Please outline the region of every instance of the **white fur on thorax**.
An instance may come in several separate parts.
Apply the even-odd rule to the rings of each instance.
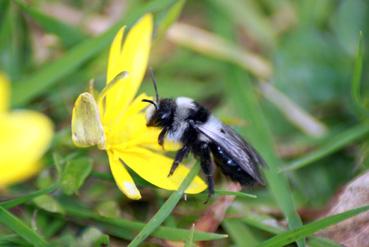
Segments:
[[[184,120],[188,117],[190,110],[195,108],[196,107],[193,100],[189,98],[185,97],[179,97],[175,99],[176,105],[176,110],[174,116],[174,120],[173,125],[174,129],[168,132],[167,138],[172,141],[175,142],[180,142],[180,140],[185,131],[188,127],[188,123]]]
[[[212,115],[210,115],[209,119],[204,123],[201,125],[199,126],[205,131],[207,131],[215,133],[220,132],[222,128],[222,124],[217,118]],[[210,141],[209,140],[209,138],[203,134],[200,134],[199,136],[199,140],[206,142]]]
[[[186,97],[179,97],[175,100],[177,107],[177,109],[193,109],[195,106],[193,99]]]

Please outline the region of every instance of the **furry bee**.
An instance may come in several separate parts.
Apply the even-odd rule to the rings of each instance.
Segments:
[[[181,161],[191,152],[200,162],[203,173],[206,175],[208,187],[208,200],[214,192],[214,184],[213,173],[214,163],[218,166],[225,175],[238,182],[242,185],[264,184],[263,180],[260,174],[259,167],[265,165],[265,162],[255,149],[230,127],[224,124],[210,113],[207,109],[188,97],[180,97],[173,99],[168,98],[160,99],[159,96],[155,79],[152,70],[149,71],[153,82],[156,95],[156,101],[145,99],[143,101],[151,104],[146,110],[147,127],[158,127],[162,129],[158,137],[158,142],[162,147],[165,138],[174,142],[179,143],[183,146],[178,150],[168,175],[171,176],[175,171]]]

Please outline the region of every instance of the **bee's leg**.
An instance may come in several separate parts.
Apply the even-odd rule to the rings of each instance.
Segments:
[[[213,163],[210,149],[207,143],[203,143],[200,147],[200,151],[198,155],[200,159],[202,171],[203,171],[207,178],[208,190],[208,197],[204,204],[206,204],[214,193],[214,187],[213,168]]]
[[[160,133],[158,137],[158,144],[163,147],[165,136],[169,128],[168,127],[164,127]]]
[[[184,145],[176,154],[174,161],[171,167],[170,171],[168,175],[168,177],[172,175],[178,166],[181,161],[187,156],[190,150],[190,146],[188,145]]]

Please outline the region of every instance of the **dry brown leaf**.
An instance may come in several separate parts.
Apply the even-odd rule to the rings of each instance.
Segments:
[[[214,232],[216,231],[223,220],[226,212],[229,206],[231,205],[235,198],[235,196],[221,196],[214,201],[207,209],[203,214],[193,226],[195,227],[195,231]],[[228,183],[226,188],[230,191],[237,192],[241,190],[241,184],[234,182]],[[169,247],[183,247],[185,242],[165,241],[162,244],[162,246]],[[203,243],[198,243],[197,246],[203,246]]]
[[[331,239],[345,246],[352,247],[364,247],[369,246],[369,212],[365,212],[328,228],[318,233],[317,235]],[[369,204],[369,171],[349,183],[339,194],[336,201],[323,217],[340,213]]]
[[[211,204],[200,218],[195,224],[195,229],[199,231],[211,232],[215,232],[223,220],[226,212],[229,206],[231,205],[235,198],[235,196],[220,196],[212,205]],[[230,191],[237,192],[241,190],[241,187],[239,183],[232,182],[227,185],[227,189]]]

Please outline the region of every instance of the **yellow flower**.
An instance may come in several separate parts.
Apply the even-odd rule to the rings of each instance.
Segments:
[[[8,108],[9,94],[9,82],[4,74],[0,74],[0,187],[2,188],[15,183],[20,182],[30,177],[38,172],[40,168],[40,159],[48,147],[53,133],[53,127],[51,122],[46,116],[36,112],[23,110],[19,110],[11,112],[7,112]]]
[[[157,143],[159,129],[146,128],[146,120],[143,111],[147,104],[142,102],[142,99],[149,99],[148,95],[142,94],[134,98],[145,74],[149,57],[153,27],[153,18],[151,14],[145,14],[132,28],[125,37],[125,27],[121,28],[114,38],[110,49],[107,73],[107,84],[105,88],[95,100],[91,93],[86,92],[80,95],[74,104],[72,119],[72,138],[76,146],[83,147],[95,145],[107,152],[112,173],[118,187],[126,196],[132,199],[140,199],[141,195],[127,169],[127,166],[145,180],[161,188],[169,190],[177,190],[189,170],[182,164],[171,177],[167,176],[173,161],[159,153],[163,150]],[[185,193],[198,193],[206,189],[206,184],[197,176]]]

